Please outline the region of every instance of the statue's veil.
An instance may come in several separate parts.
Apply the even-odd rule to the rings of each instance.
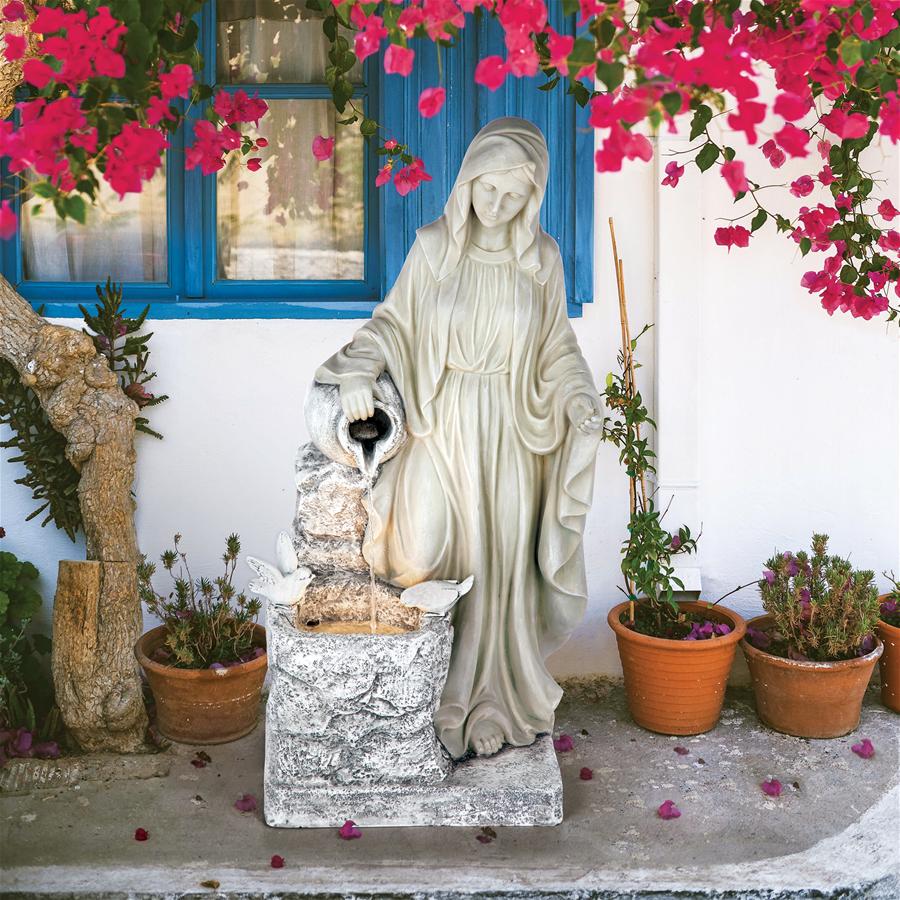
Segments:
[[[546,188],[549,161],[546,143],[541,131],[531,123],[517,117],[506,117],[493,120],[482,128],[471,142],[463,159],[456,181],[440,218],[418,230],[418,238],[434,277],[440,281],[456,269],[467,245],[472,211],[472,182],[486,173],[520,170],[534,188],[527,204],[512,223],[512,243],[520,268],[531,273],[542,283],[546,283],[557,249],[555,243],[540,227],[540,211]]]

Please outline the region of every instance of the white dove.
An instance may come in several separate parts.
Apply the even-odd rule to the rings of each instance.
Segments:
[[[254,557],[247,557],[247,563],[259,576],[247,585],[251,591],[266,598],[275,606],[288,607],[295,606],[303,597],[307,587],[314,577],[313,572],[300,564],[290,536],[282,530],[276,541],[276,566]]]
[[[423,582],[406,589],[401,594],[399,600],[405,605],[423,610],[427,615],[438,616],[444,616],[450,611],[459,599],[471,590],[475,576],[471,575],[462,582],[448,580],[438,580]]]

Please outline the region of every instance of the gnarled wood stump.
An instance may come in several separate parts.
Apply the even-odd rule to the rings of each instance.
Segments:
[[[62,606],[54,615],[53,674],[59,708],[66,725],[84,749],[131,752],[143,749],[147,723],[133,647],[140,634],[142,620],[136,580],[137,550],[131,491],[134,474],[134,421],[139,409],[121,390],[117,378],[86,334],[47,322],[0,276],[0,355],[15,367],[25,384],[34,389],[52,425],[67,438],[66,456],[80,473],[79,494],[88,558],[96,564],[62,563],[56,602]]]

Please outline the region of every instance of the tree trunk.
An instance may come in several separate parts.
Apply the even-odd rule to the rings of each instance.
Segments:
[[[139,409],[122,391],[116,376],[97,352],[90,337],[76,330],[49,324],[0,276],[0,355],[15,366],[25,384],[34,390],[52,425],[67,439],[66,456],[80,473],[79,496],[89,560],[97,560],[98,566],[83,568],[77,563],[61,563],[56,602],[64,607],[54,617],[53,673],[60,711],[65,723],[85,749],[125,752],[143,749],[147,723],[133,647],[140,634],[142,620],[136,580],[137,550],[131,491],[134,474],[134,421]]]

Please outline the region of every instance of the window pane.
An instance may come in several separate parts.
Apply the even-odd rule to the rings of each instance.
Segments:
[[[247,171],[243,158],[232,157],[219,174],[217,186],[218,274],[219,279],[360,280],[364,277],[363,139],[357,129],[334,124],[339,116],[330,100],[269,100],[269,111],[261,123],[261,130],[270,145],[258,154],[263,163],[259,172]],[[315,135],[337,135],[333,158],[319,163],[310,150]]]
[[[166,181],[163,167],[139,194],[126,194],[122,200],[102,179],[96,205],[88,208],[87,221],[82,225],[70,219],[62,220],[56,215],[51,202],[32,196],[23,205],[21,230],[24,276],[29,281],[76,281],[99,282],[109,277],[116,281],[163,282],[167,281],[166,200]]]
[[[225,83],[324,83],[330,45],[322,30],[323,13],[306,9],[305,0],[217,0],[217,82]],[[358,63],[347,75],[353,82],[362,81]],[[342,30],[346,34],[352,42],[352,31]]]

